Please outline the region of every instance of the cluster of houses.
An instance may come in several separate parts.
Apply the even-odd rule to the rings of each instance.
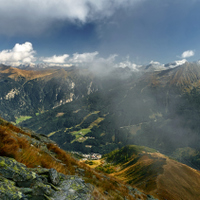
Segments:
[[[97,153],[92,153],[90,154],[82,154],[82,156],[85,157],[81,160],[98,160],[102,158],[102,155]]]
[[[71,152],[71,153],[79,155],[83,157],[82,159],[83,161],[86,160],[98,160],[102,158],[102,155],[98,153],[83,154],[79,152]]]

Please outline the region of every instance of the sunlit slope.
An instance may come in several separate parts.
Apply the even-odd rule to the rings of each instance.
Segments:
[[[48,76],[55,73],[57,71],[54,69],[50,69],[37,71],[33,70],[24,70],[8,66],[4,65],[0,65],[0,78],[10,78],[16,80],[22,79],[31,80],[36,78],[40,78],[43,77]]]
[[[104,159],[106,160],[107,164],[104,163],[101,167],[96,167],[99,169],[103,168],[110,163],[112,167],[113,171],[112,175],[118,178],[123,180],[128,183],[137,187],[161,199],[166,199],[170,200],[174,199],[179,200],[183,199],[186,200],[198,200],[200,195],[200,172],[196,170],[169,158],[151,149],[144,147],[135,146],[127,146],[119,150],[114,151],[106,155]]]

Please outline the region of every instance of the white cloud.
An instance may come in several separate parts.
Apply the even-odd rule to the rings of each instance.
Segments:
[[[95,52],[89,53],[84,53],[80,54],[76,53],[72,55],[74,56],[69,60],[69,62],[74,63],[81,63],[79,64],[84,63],[90,63],[94,61],[96,57],[99,53],[96,51]]]
[[[70,56],[67,54],[63,54],[65,55],[57,56],[55,55],[51,57],[47,57],[42,59],[43,62],[50,63],[64,64],[66,61],[66,59]]]
[[[15,44],[14,48],[13,49],[5,50],[1,51],[0,54],[0,63],[7,64],[7,65],[11,65],[15,66],[20,64],[31,63],[35,61],[35,56],[34,58],[35,51],[34,51],[31,43],[30,42],[26,42],[23,44],[18,44],[20,43]]]
[[[45,30],[46,28],[50,27],[52,22],[56,20],[68,20],[76,23],[78,19],[78,22],[84,23],[87,21],[92,21],[97,19],[101,19],[105,17],[111,16],[119,7],[127,7],[140,0],[84,0],[44,0],[40,1],[36,0],[0,0],[0,33],[8,35],[8,34],[25,33],[31,33],[35,34]]]
[[[134,63],[130,62],[129,57],[129,55],[126,60],[122,62],[117,63],[115,66],[116,67],[121,67],[122,68],[129,67],[130,69],[138,71],[138,68],[141,66],[139,66]]]
[[[153,61],[153,59],[150,63],[150,64],[155,65],[161,65],[161,63],[156,61]]]
[[[191,57],[195,55],[195,52],[192,50],[186,50],[188,51],[184,51],[181,56],[182,58],[186,58]]]
[[[55,55],[51,57],[45,58],[40,58],[40,60],[49,64],[49,66],[57,66],[66,67],[73,66],[82,67],[86,67],[92,72],[98,75],[105,75],[110,72],[116,67],[125,67],[125,65],[134,69],[136,65],[129,62],[123,63],[117,63],[116,60],[117,55],[115,54],[113,54],[105,58],[99,56],[99,52],[96,51],[94,52],[76,53],[75,53],[71,56],[70,56],[67,54],[62,55],[58,56]]]
[[[181,60],[175,61],[175,64],[178,66],[185,64],[187,61],[188,60],[185,59]]]
[[[51,57],[44,58],[40,58],[40,60],[46,63],[50,66],[71,67],[69,66],[86,67],[91,71],[97,74],[105,74],[110,72],[115,68],[119,68],[117,67],[123,68],[128,67],[133,70],[138,71],[141,66],[135,64],[129,61],[129,56],[125,61],[121,62],[117,62],[116,59],[117,55],[113,54],[105,58],[99,56],[99,51],[94,51],[96,52],[89,52],[78,54],[80,53],[74,53],[71,57],[67,54],[62,55],[58,56],[55,55]]]
[[[78,53],[74,53],[74,54],[70,56],[69,54],[58,55],[54,55],[50,57],[36,57],[34,56],[36,53],[33,48],[32,44],[29,42],[25,42],[24,44],[20,44],[16,43],[13,49],[4,50],[0,52],[0,63],[13,66],[25,65],[29,64],[34,65],[34,62],[42,61],[40,62],[43,62],[35,65],[43,65],[43,63],[45,67],[51,66],[70,67],[70,66],[87,67],[91,71],[97,74],[102,75],[106,74],[105,75],[113,70],[114,68],[119,67],[128,67],[136,71],[138,66],[133,63],[130,62],[128,57],[125,61],[118,63],[116,60],[117,55],[115,54],[110,55],[106,58],[104,58],[100,56],[98,51],[92,52]]]
[[[145,70],[150,71],[159,71],[167,69],[166,68],[165,69],[164,64],[159,63],[161,62],[154,61],[152,60],[149,64],[147,69]]]

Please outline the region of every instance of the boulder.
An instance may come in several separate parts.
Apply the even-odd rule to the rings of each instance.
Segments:
[[[52,184],[57,186],[60,182],[60,177],[58,173],[55,169],[51,168],[49,171],[49,177]]]
[[[88,200],[93,199],[91,192],[93,191],[93,187],[89,184],[84,183],[84,181],[80,178],[76,176],[67,176],[67,180],[63,181],[60,185],[59,188],[60,190],[54,193],[53,198],[55,200],[66,200],[68,199],[73,200],[77,199],[82,200]]]

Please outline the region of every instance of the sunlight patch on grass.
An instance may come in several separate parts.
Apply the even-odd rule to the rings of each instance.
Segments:
[[[88,160],[90,161],[87,160],[85,161],[80,161],[82,162],[86,163],[85,164],[91,168],[95,168],[101,165],[102,164],[102,160]]]
[[[70,143],[74,143],[72,142],[79,140],[79,138],[83,137],[85,135],[90,132],[92,131],[89,129],[81,129],[81,130],[73,132],[70,133],[76,137],[76,139],[75,139]]]
[[[59,113],[57,113],[56,117],[60,117],[64,115],[66,113],[61,112]]]
[[[53,132],[52,132],[47,135],[49,137],[53,136],[56,132],[59,132],[57,131]]]
[[[20,117],[16,119],[16,124],[22,123],[21,122],[26,120],[32,118],[31,116],[20,116]]]
[[[94,126],[98,126],[99,123],[105,119],[103,118],[98,118],[98,119],[91,123],[89,127],[87,128],[91,128],[90,129],[94,127]]]
[[[81,126],[82,123],[90,116],[94,114],[97,114],[101,111],[95,111],[91,113],[84,117],[81,123],[76,125],[75,127]]]

